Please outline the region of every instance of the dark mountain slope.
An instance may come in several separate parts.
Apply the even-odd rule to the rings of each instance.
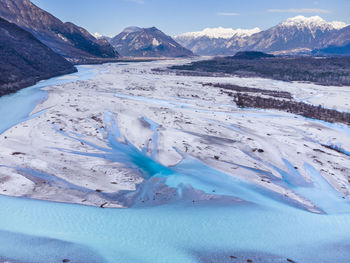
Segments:
[[[348,26],[343,28],[338,31],[334,32],[328,36],[327,43],[332,46],[345,46],[350,43],[350,26]]]
[[[137,57],[186,57],[193,56],[193,54],[190,50],[186,49],[179,44],[170,37],[165,34],[161,31],[154,27],[148,28],[129,27],[112,39],[111,43],[114,47],[120,54],[124,56]]]
[[[344,46],[337,46],[331,45],[326,48],[317,50],[314,50],[313,53],[314,55],[329,56],[350,56],[350,43]]]
[[[29,0],[0,0],[0,16],[9,21],[16,24],[26,30],[30,32],[42,42],[54,51],[75,63],[89,63],[101,61],[118,57],[117,53],[109,43],[104,39],[97,39],[91,35],[88,31],[71,23],[64,23],[49,13],[32,4]]]
[[[0,18],[0,96],[16,91],[21,88],[35,84],[37,81],[59,75],[75,72],[76,70],[72,64],[43,44],[30,33],[26,31],[14,24]]]

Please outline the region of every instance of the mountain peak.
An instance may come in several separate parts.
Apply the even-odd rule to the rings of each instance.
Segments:
[[[165,34],[156,27],[145,28],[131,27],[126,29],[111,40],[111,43],[117,51],[121,54],[125,56],[138,57],[186,57],[193,56],[193,53],[183,47],[175,41],[169,36]]]
[[[316,29],[321,29],[322,31],[326,30],[339,29],[346,27],[348,25],[345,23],[340,21],[336,21],[328,22],[319,16],[315,16],[307,17],[300,15],[293,17],[286,20],[280,24],[280,26],[291,27],[297,26],[298,28],[303,27],[309,28],[312,31]]]
[[[91,34],[97,39],[99,39],[103,38],[103,35],[97,32],[93,33],[95,34]]]
[[[137,32],[141,30],[142,30],[142,28],[135,26],[131,26],[126,28],[121,32],[128,33],[130,33]]]

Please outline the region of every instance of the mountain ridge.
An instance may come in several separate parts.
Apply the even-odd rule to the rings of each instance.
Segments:
[[[9,22],[4,19],[0,18],[0,45],[1,49],[0,58],[0,96],[16,91],[27,86],[34,85],[37,81],[64,74],[72,73],[76,71],[75,67],[69,62],[46,46],[42,43],[30,33],[21,28],[15,24]]]
[[[253,33],[249,35],[234,35],[230,38],[214,37],[204,33],[206,31],[191,32],[182,34],[175,37],[175,40],[198,55],[231,55],[239,51],[251,50],[256,51],[271,52],[275,54],[311,54],[312,50],[324,48],[330,45],[339,45],[350,41],[350,34],[344,32],[343,37],[337,37],[337,34],[349,26],[345,22],[336,21],[328,22],[318,16],[305,17],[303,16],[295,16],[284,21],[268,29],[258,32]]]
[[[161,31],[155,27],[148,28],[132,27],[127,27],[119,34],[110,40],[110,42],[112,45],[121,55],[129,57],[189,57],[194,55],[191,51],[185,48],[178,43],[172,38]]]
[[[10,22],[14,23],[33,34],[38,39],[57,53],[63,56],[70,61],[76,63],[90,63],[112,59],[116,59],[119,55],[105,39],[97,39],[93,36],[85,29],[69,22],[63,22],[48,12],[38,7],[28,0],[1,0],[0,5],[0,17],[2,17]]]

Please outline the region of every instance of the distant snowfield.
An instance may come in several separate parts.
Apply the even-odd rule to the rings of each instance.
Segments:
[[[297,100],[350,112],[350,89],[346,87],[327,87],[304,83],[292,83],[256,78],[176,76],[172,73],[155,72],[151,69],[190,62],[184,59],[146,63],[131,63],[98,65],[81,68],[78,74],[39,83],[48,93],[47,100],[42,94],[28,106],[23,102],[38,91],[38,87],[26,89],[27,95],[17,101],[19,95],[0,99],[1,122],[0,151],[0,192],[5,195],[61,202],[114,208],[131,207],[124,209],[104,209],[20,199],[9,197],[0,197],[2,212],[0,223],[0,239],[8,242],[0,248],[0,258],[29,262],[48,262],[49,258],[71,257],[73,262],[79,262],[80,255],[96,252],[87,262],[231,262],[233,256],[244,262],[248,259],[258,262],[286,262],[288,257],[298,262],[347,262],[349,257],[350,211],[349,199],[350,161],[350,127],[339,124],[332,124],[282,112],[237,108],[231,98],[216,88],[203,87],[203,83],[228,83],[258,88],[290,91]],[[35,251],[35,244],[16,242],[25,238],[18,234],[54,239],[57,244],[32,255],[32,261],[25,260],[28,254],[11,252],[11,246],[18,247],[17,251]],[[12,107],[8,101],[12,98],[25,113],[36,105],[29,118],[20,113],[9,120],[2,111]],[[61,242],[81,245],[68,254],[60,254]],[[340,152],[324,146],[337,146]]]

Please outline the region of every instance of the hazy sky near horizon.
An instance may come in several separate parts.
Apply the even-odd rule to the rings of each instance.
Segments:
[[[131,26],[148,27],[155,26],[170,35],[174,35],[191,31],[198,31],[208,27],[216,27],[249,28],[258,27],[266,29],[290,17],[298,15],[310,16],[318,15],[328,21],[338,20],[350,24],[350,0],[280,0],[32,0],[33,3],[46,10],[65,22],[69,21],[83,27],[92,33],[98,32],[108,36],[113,36],[119,33],[126,27]]]

